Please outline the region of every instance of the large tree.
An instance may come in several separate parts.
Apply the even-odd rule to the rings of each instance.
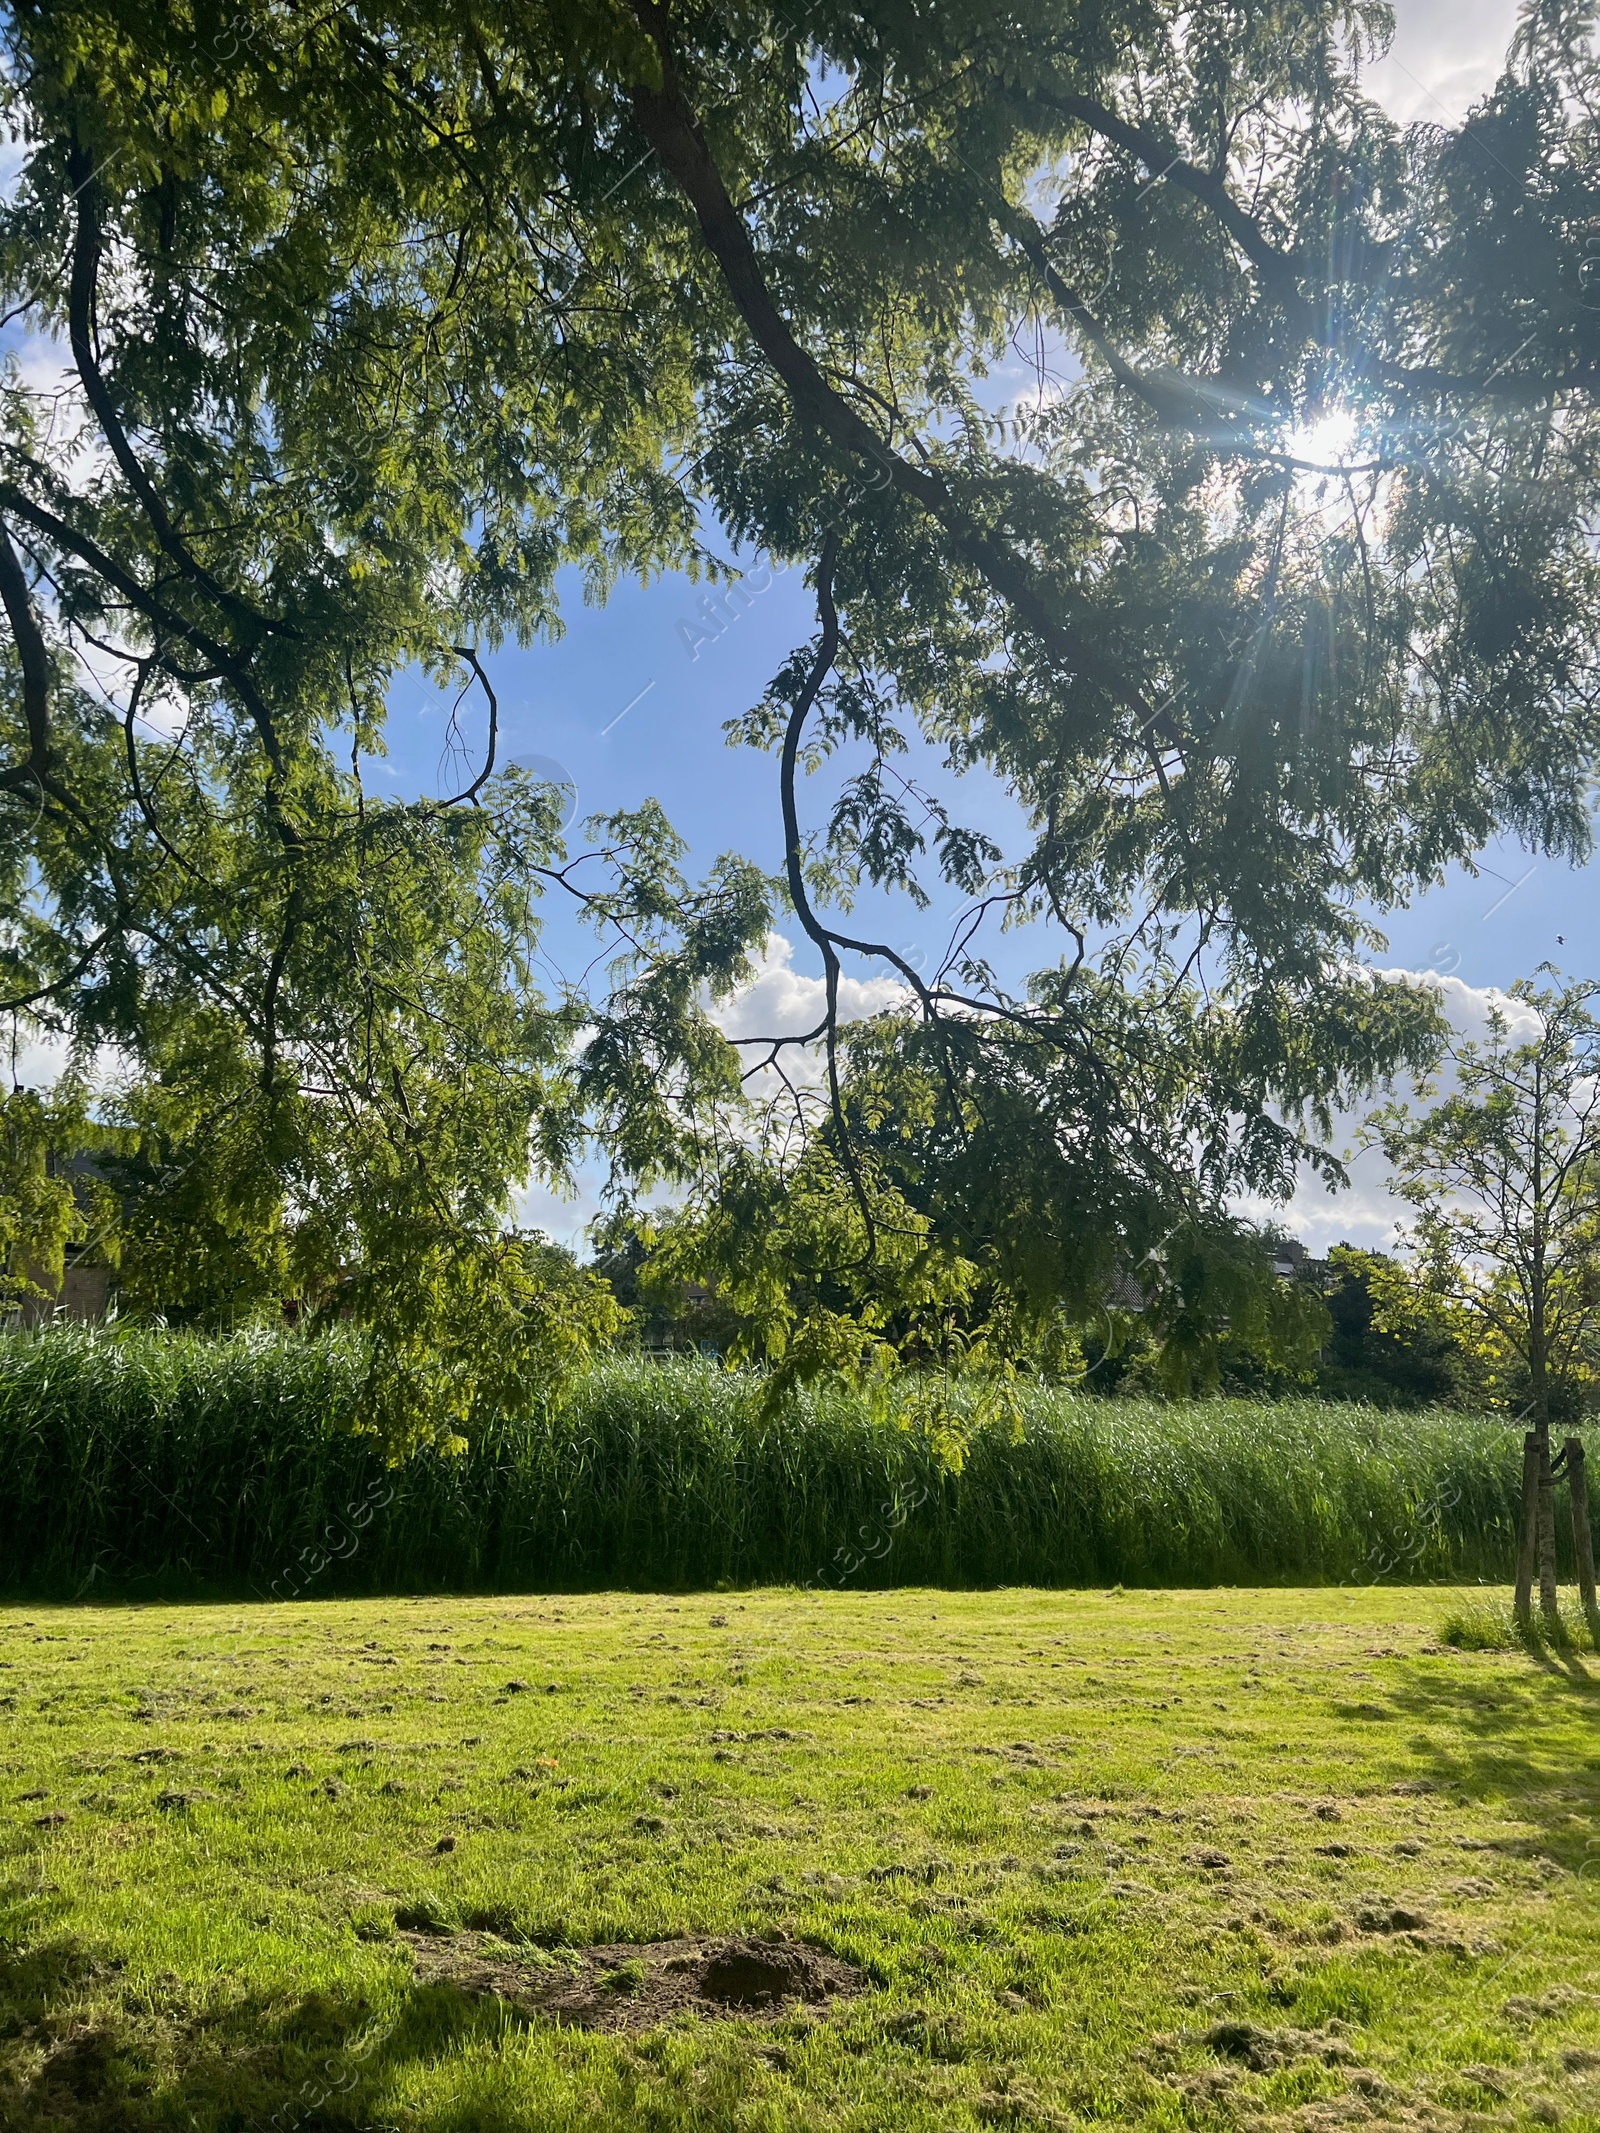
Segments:
[[[75,383],[53,427],[18,383],[5,419],[0,587],[14,630],[7,799],[34,892],[13,940],[13,993],[153,1060],[166,994],[199,1004],[255,1076],[409,1146],[405,1108],[367,1068],[331,973],[435,954],[437,883],[492,882],[501,896],[562,873],[530,795],[509,839],[487,781],[459,809],[375,810],[340,762],[380,737],[385,684],[407,658],[480,680],[498,632],[549,626],[554,569],[712,568],[704,517],[811,570],[820,623],[739,735],[777,750],[790,901],[824,964],[828,1159],[869,1251],[880,1228],[836,1048],[842,959],[875,958],[897,973],[958,1138],[1007,1105],[1022,1042],[1043,1130],[1074,1149],[1105,1117],[1091,1067],[1143,987],[1172,1085],[1209,1088],[1211,1179],[1313,1159],[1319,1118],[1348,1082],[1421,1057],[1432,1037],[1426,996],[1361,974],[1379,911],[1505,832],[1581,857],[1595,739],[1596,566],[1588,539],[1600,325],[1582,262],[1597,206],[1589,9],[1533,6],[1501,83],[1462,129],[1398,131],[1360,89],[1360,62],[1389,26],[1382,6],[942,5],[511,5],[502,0],[216,10],[71,0],[11,13],[10,84],[29,157],[2,240],[13,305],[68,346]],[[697,1015],[698,986],[728,982],[762,919],[760,886],[730,864],[674,943],[660,824],[617,824],[613,920],[647,930],[634,981],[557,1029],[499,948],[509,920],[484,897],[494,1010],[456,1062],[455,1103],[498,1103],[500,1046],[525,1061],[510,1122],[461,1141],[456,1175],[506,1180],[534,1115],[554,1159],[596,1117],[634,1174],[726,1152],[717,1047]],[[1006,781],[1031,824],[1024,848],[1002,854],[894,770],[907,727]],[[930,867],[971,898],[973,916],[931,969],[850,928],[844,899],[862,877],[915,894]],[[997,983],[978,921],[1039,927],[1047,972],[1030,992]],[[132,655],[115,728],[63,659],[74,638]],[[405,1058],[458,1013],[409,980],[386,993]],[[855,750],[841,800],[814,835],[801,822],[800,770]],[[1000,420],[984,372],[1017,345],[1038,351],[1037,391]],[[1151,1166],[1152,1222],[1196,1205],[1193,1169]],[[340,930],[393,884],[412,930],[375,911],[365,961]],[[145,766],[151,708],[169,733]]]

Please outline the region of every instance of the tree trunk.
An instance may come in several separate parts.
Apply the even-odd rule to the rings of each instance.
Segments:
[[[1530,1431],[1525,1435],[1521,1498],[1521,1511],[1514,1609],[1518,1623],[1525,1626],[1530,1621],[1532,1588],[1536,1555],[1539,1457],[1537,1431]]]
[[[1537,1554],[1541,1611],[1552,1625],[1558,1620],[1559,1598],[1556,1568],[1554,1493],[1548,1422],[1538,1428],[1538,1523]]]
[[[1565,1447],[1570,1488],[1576,1572],[1582,1606],[1592,1628],[1595,1624],[1597,1609],[1593,1548],[1587,1496],[1585,1454],[1581,1440],[1575,1436],[1567,1439]]]

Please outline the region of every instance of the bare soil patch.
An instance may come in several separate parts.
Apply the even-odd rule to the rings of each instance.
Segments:
[[[450,1985],[473,1996],[491,1996],[559,2023],[608,2032],[637,2032],[689,2011],[704,2019],[771,2019],[866,1989],[867,1977],[858,1968],[809,1944],[784,1937],[680,1938],[649,1943],[595,1946],[578,1952],[573,1962],[528,1955],[490,1935],[468,1932],[443,1935],[404,1930],[397,1936],[411,1948],[418,1982]]]

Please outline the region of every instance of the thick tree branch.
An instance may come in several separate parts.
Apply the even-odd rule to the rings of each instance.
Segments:
[[[1223,175],[1194,164],[1175,143],[1147,127],[1129,122],[1096,98],[1074,94],[1049,99],[1049,107],[1137,157],[1155,180],[1174,184],[1205,205],[1259,273],[1263,283],[1309,338],[1321,346],[1333,345],[1328,308],[1305,290],[1302,280],[1304,264],[1298,253],[1273,242],[1259,221],[1235,200]],[[1394,392],[1486,397],[1509,403],[1535,403],[1566,390],[1593,391],[1600,383],[1600,362],[1580,363],[1558,371],[1510,374],[1507,361],[1478,374],[1453,372],[1431,365],[1395,365],[1374,357],[1373,372]],[[1344,278],[1369,287],[1389,268],[1384,250],[1347,227],[1352,247],[1343,265]],[[1338,339],[1347,341],[1351,330],[1348,313],[1339,312]],[[1130,389],[1141,389],[1129,378]]]
[[[99,934],[78,959],[63,975],[36,988],[27,994],[0,999],[0,1013],[20,1012],[75,984],[89,968],[112,937],[111,928]]]
[[[25,761],[0,774],[0,789],[34,794],[41,803],[47,798],[91,835],[95,833],[83,806],[56,774],[51,759],[50,677],[48,651],[28,585],[5,526],[0,522],[0,596],[17,645],[23,680],[24,715],[29,735],[29,753]]]
[[[639,87],[632,93],[635,121],[693,207],[703,238],[748,329],[784,383],[799,414],[845,452],[881,470],[891,488],[928,511],[947,533],[959,554],[1009,606],[1022,626],[1064,667],[1155,725],[1165,714],[1152,713],[1125,672],[1082,632],[1063,619],[1057,602],[1026,560],[974,523],[937,472],[914,465],[898,453],[829,384],[814,358],[802,347],[773,300],[753,244],[683,92],[671,44],[666,9],[656,0],[634,0],[635,10],[660,59],[662,87]]]
[[[29,739],[29,756],[23,772],[42,785],[49,775],[51,751],[50,676],[47,646],[35,614],[27,581],[6,527],[0,521],[0,595],[17,649],[22,676],[24,717]]]
[[[1174,422],[1210,421],[1240,405],[1240,395],[1212,382],[1192,380],[1176,372],[1150,373],[1128,362],[1087,302],[1070,286],[1049,256],[1042,231],[1032,216],[1002,199],[997,190],[996,220],[1025,256],[1059,308],[1077,326],[1123,388],[1148,403],[1164,420]]]
[[[1207,206],[1287,307],[1310,316],[1312,307],[1302,291],[1296,260],[1270,239],[1257,220],[1234,200],[1224,177],[1193,164],[1177,145],[1147,128],[1130,123],[1094,97],[1069,95],[1051,99],[1052,108],[1084,125],[1137,158],[1150,171],[1152,178],[1171,182]]]

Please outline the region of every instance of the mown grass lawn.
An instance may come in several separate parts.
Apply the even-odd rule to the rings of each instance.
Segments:
[[[1600,1664],[1439,1649],[1449,1593],[1366,1589],[1087,1594],[913,1592],[350,1602],[273,1607],[15,1608],[1,1613],[0,2121],[18,2127],[330,2128],[944,2128],[1600,2124],[1600,1725]],[[861,1972],[862,1989],[818,2001],[651,2016],[644,1961],[604,1958],[623,2028],[594,2031],[539,2011],[592,1945],[761,1935],[824,1949]]]

